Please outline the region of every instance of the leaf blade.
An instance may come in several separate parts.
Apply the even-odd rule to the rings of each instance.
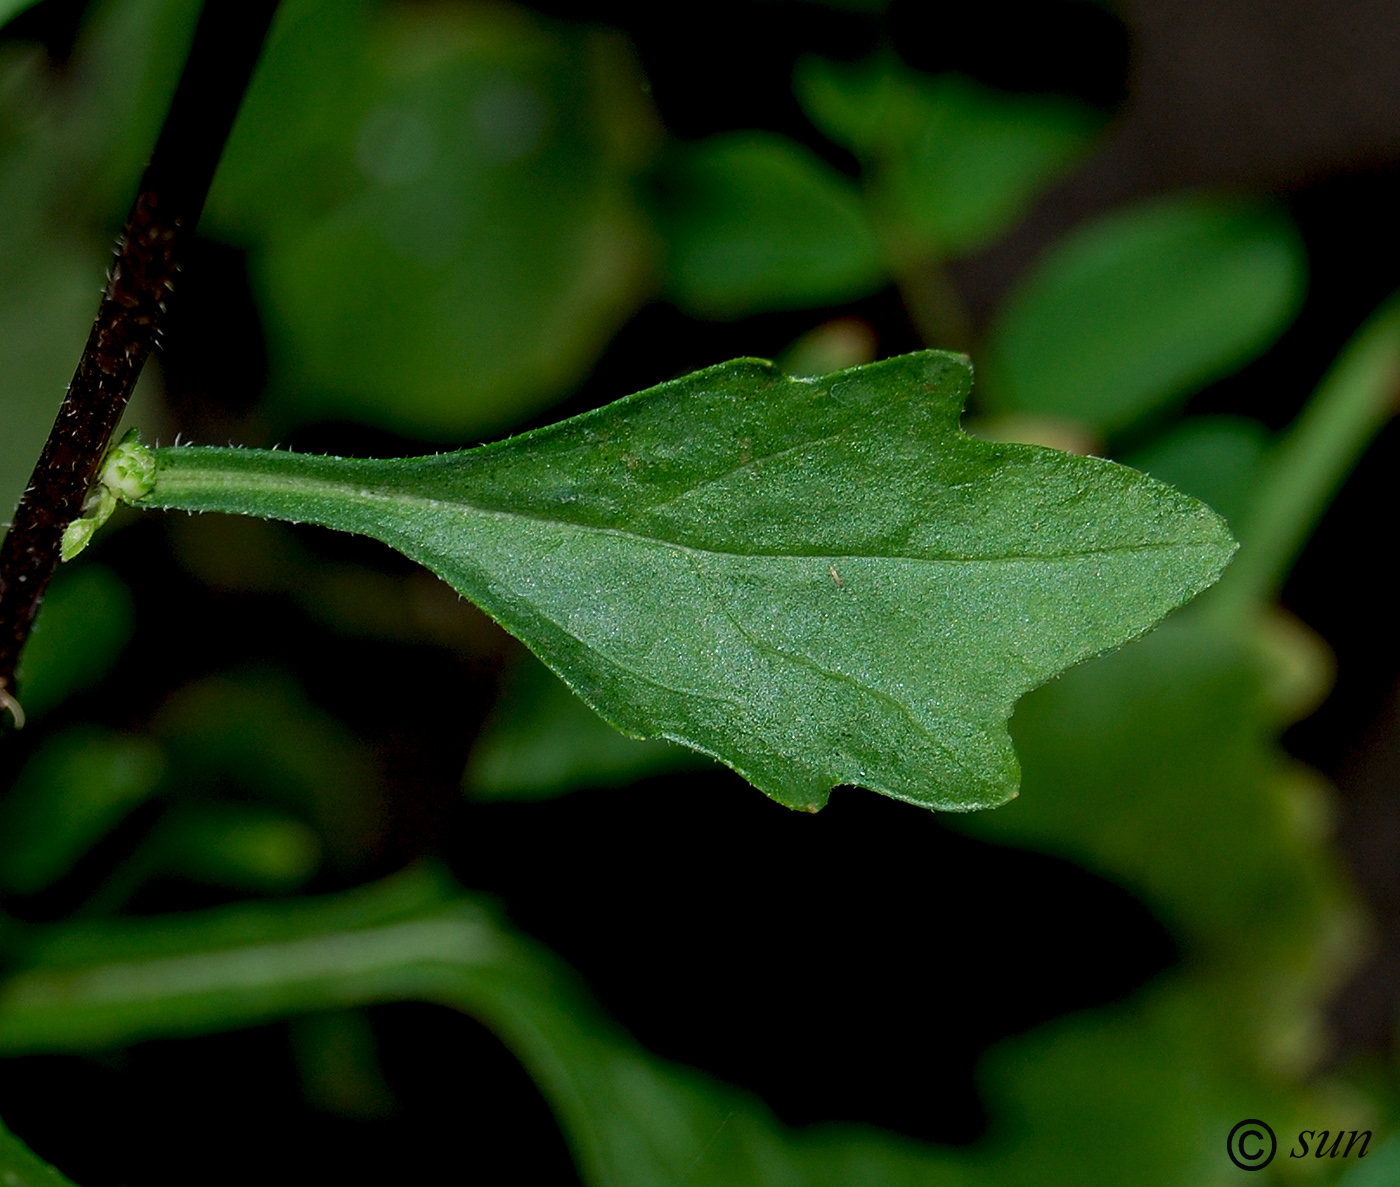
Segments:
[[[957,429],[972,370],[964,357],[931,350],[811,380],[790,380],[767,364],[745,359],[687,376],[553,426],[475,450],[399,461],[316,458],[277,452],[180,448],[159,450],[156,490],[137,505],[224,511],[305,521],[373,536],[432,569],[524,641],[592,707],[626,734],[667,738],[717,757],[782,803],[815,810],[837,784],[856,784],[924,806],[967,811],[1013,797],[1019,773],[1005,726],[1017,698],[1067,666],[1133,638],[1216,579],[1234,548],[1221,520],[1201,504],[1113,462],[977,441]]]

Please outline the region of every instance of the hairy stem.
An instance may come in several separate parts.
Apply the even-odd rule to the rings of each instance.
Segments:
[[[0,705],[16,709],[11,693],[15,670],[58,559],[64,529],[79,513],[156,336],[168,293],[172,290],[182,250],[194,231],[224,145],[276,8],[276,0],[207,0],[182,77],[122,235],[98,314],[65,399],[0,549]]]

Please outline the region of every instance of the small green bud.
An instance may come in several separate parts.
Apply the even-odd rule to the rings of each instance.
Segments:
[[[116,444],[110,448],[99,469],[97,481],[87,496],[80,516],[65,527],[60,546],[61,561],[71,560],[84,550],[97,530],[111,515],[120,499],[127,502],[135,502],[151,493],[155,485],[156,461],[154,452],[140,442],[138,430],[132,429]]]
[[[153,492],[156,479],[156,460],[154,452],[140,441],[139,430],[133,429],[127,432],[120,441],[109,450],[99,471],[99,482],[116,496],[129,503],[138,501]]]
[[[71,560],[84,550],[95,532],[98,525],[94,519],[79,518],[70,522],[64,530],[60,545],[60,559],[64,562]]]
[[[98,528],[110,517],[117,504],[116,496],[105,486],[99,485],[93,488],[86,499],[80,517],[69,523],[63,533],[60,548],[61,561],[68,561],[83,551]]]

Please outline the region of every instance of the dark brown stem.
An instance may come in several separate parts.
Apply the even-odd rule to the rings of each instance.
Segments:
[[[15,669],[59,557],[63,529],[77,517],[156,336],[167,296],[173,288],[182,249],[194,232],[220,156],[276,8],[276,0],[206,0],[183,74],[121,238],[98,314],[68,392],[0,550],[0,704],[9,704]]]

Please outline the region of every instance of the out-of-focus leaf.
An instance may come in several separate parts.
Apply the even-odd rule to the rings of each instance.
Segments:
[[[369,7],[326,0],[288,0],[247,98],[210,198],[206,230],[253,247],[252,265],[267,312],[274,391],[292,416],[354,418],[414,434],[452,438],[510,424],[570,387],[642,296],[649,268],[647,238],[632,199],[632,176],[646,164],[653,141],[652,120],[626,46],[610,34],[541,21],[514,7],[448,5]]]
[[[1279,731],[1318,698],[1319,660],[1260,608],[1271,586],[1252,570],[1235,568],[1209,599],[1129,648],[1081,667],[1022,700],[1012,726],[1023,761],[1026,796],[998,812],[959,819],[958,826],[979,836],[1063,855],[1133,889],[1167,922],[1183,952],[1182,966],[1126,1008],[1092,1012],[1016,1040],[993,1053],[984,1072],[989,1103],[1007,1122],[988,1151],[1002,1187],[1108,1187],[1130,1178],[1142,1184],[1204,1182],[1236,1173],[1223,1162],[1223,1137],[1242,1116],[1268,1116],[1282,1136],[1338,1111],[1315,1068],[1328,1047],[1322,1009],[1357,956],[1362,932],[1356,906],[1327,842],[1329,798],[1318,777],[1289,761],[1278,743]],[[1266,485],[1255,483],[1240,519],[1255,522],[1261,501],[1274,509],[1277,540],[1292,540],[1313,517],[1375,431],[1393,396],[1396,352],[1392,314],[1383,310],[1345,351],[1278,453],[1305,489],[1272,505]],[[1280,578],[1290,552],[1275,550],[1259,563]],[[1132,1167],[1104,1157],[1106,1150],[1141,1153]],[[1362,1125],[1369,1102],[1353,1097],[1354,1124]],[[1054,1134],[1053,1146],[1032,1140],[1034,1134]]]
[[[35,4],[39,0],[0,0],[0,25],[4,24]]]
[[[1130,1180],[1144,1186],[1210,1181],[1231,1171],[1224,1161],[1224,1136],[1240,1117],[1263,1116],[1290,1122],[1309,1111],[1306,1078],[1326,1049],[1321,1008],[1357,955],[1357,913],[1325,838],[1326,801],[1316,779],[1290,765],[1278,746],[1279,714],[1267,693],[1265,664],[1251,637],[1251,622],[1187,612],[1130,647],[1081,667],[1022,700],[1012,728],[1023,763],[1025,796],[997,812],[957,819],[957,827],[973,835],[1064,856],[1134,890],[1167,923],[1183,952],[1182,966],[1125,1006],[1084,1014],[1012,1041],[990,1054],[983,1073],[990,1106],[1002,1120],[987,1149],[998,1187],[1104,1187]]]
[[[251,893],[282,893],[300,888],[314,875],[320,863],[321,847],[314,831],[285,813],[257,805],[201,802],[177,807],[162,824],[153,840],[155,872],[180,875],[193,880]]]
[[[311,703],[302,689],[283,671],[258,668],[225,673],[183,687],[155,720],[156,733],[169,745],[173,770],[184,786],[237,787],[245,792],[282,805],[315,826],[326,845],[328,858],[345,865],[361,858],[378,827],[379,802],[374,769],[364,747],[341,721]]]
[[[1073,1015],[997,1046],[979,1069],[979,1082],[993,1120],[985,1147],[978,1152],[979,1181],[990,1187],[1113,1187],[1130,1182],[1139,1187],[1229,1183],[1238,1176],[1225,1151],[1225,1138],[1240,1119],[1261,1114],[1271,1119],[1281,1136],[1332,1104],[1326,1094],[1266,1073],[1220,1045],[1221,1029],[1211,1017],[1212,1006],[1225,1000],[1228,991],[1174,980],[1122,1005]]]
[[[1167,923],[1192,959],[1206,959],[1260,976],[1268,965],[1312,954],[1340,898],[1338,874],[1316,835],[1319,791],[1287,765],[1277,745],[1278,718],[1265,696],[1264,665],[1248,629],[1204,615],[1182,615],[1131,647],[1082,667],[1022,700],[1012,727],[1023,762],[1026,794],[1004,810],[956,822],[975,835],[1056,853],[1131,887]],[[1253,1033],[1269,1020],[1252,995]],[[1285,977],[1279,971],[1271,994],[1283,994]]]
[[[842,317],[825,322],[803,335],[790,345],[777,360],[777,364],[784,373],[797,378],[817,378],[826,374],[873,362],[878,356],[878,341],[873,327],[861,318]]]
[[[37,1157],[0,1121],[0,1181],[8,1187],[73,1187],[72,1183],[55,1169]]]
[[[97,304],[102,262],[84,259],[84,245],[69,227],[54,227],[46,216],[53,201],[56,169],[51,141],[60,137],[52,105],[44,100],[52,86],[43,54],[16,53],[7,45],[0,54],[0,243],[0,371],[5,387],[0,403],[0,515],[9,520],[50,429]]]
[[[767,309],[792,309],[834,304],[861,297],[881,287],[887,276],[881,245],[865,214],[856,186],[802,147],[778,135],[735,132],[676,149],[659,180],[659,215],[666,243],[670,295],[681,307],[702,317],[732,318]]]
[[[69,186],[80,179],[87,189],[76,202],[65,193],[63,202],[88,215],[95,231],[114,232],[125,216],[172,99],[202,6],[199,0],[104,0],[91,6],[70,71],[72,81],[63,112],[62,141],[50,147],[65,158],[63,166]],[[92,262],[100,268],[108,261],[100,239]],[[69,351],[74,365],[83,340],[81,335]],[[96,290],[88,317],[96,313]]]
[[[1232,416],[1202,416],[1189,418],[1148,447],[1124,459],[1126,463],[1207,503],[1231,522],[1235,521],[1248,503],[1269,446],[1269,431],[1257,421]]]
[[[800,64],[794,84],[809,115],[830,138],[854,151],[862,161],[878,209],[896,249],[895,268],[907,263],[902,254],[909,249],[937,256],[960,254],[986,244],[1015,223],[1039,192],[1084,151],[1103,119],[1090,109],[1067,99],[1002,93],[958,75],[926,76],[903,67],[891,56],[881,56],[859,64],[840,64],[810,57]]]
[[[39,716],[71,695],[98,682],[109,671],[134,632],[134,609],[129,588],[113,571],[101,565],[85,564],[77,568],[61,570],[50,584],[18,672],[18,686],[28,715]]]
[[[759,1101],[698,1074],[653,1058],[602,1017],[569,970],[548,953],[507,930],[491,913],[441,879],[420,871],[336,897],[232,908],[194,915],[117,921],[57,929],[26,953],[27,968],[0,985],[0,1053],[69,1050],[126,1044],[155,1036],[204,1033],[332,1007],[401,999],[432,1001],[472,1014],[500,1036],[533,1075],[563,1126],[584,1178],[592,1187],[645,1187],[682,1182],[689,1187],[842,1187],[855,1183],[948,1187],[966,1182],[948,1156],[907,1140],[856,1127],[824,1127],[795,1133],[778,1125]]]
[[[1338,1187],[1388,1187],[1400,1181],[1400,1135],[1396,1135],[1379,1147],[1367,1150],[1366,1162],[1358,1161],[1340,1180]]]
[[[1265,607],[1257,622],[1252,642],[1262,665],[1264,699],[1276,723],[1287,724],[1299,721],[1319,707],[1334,684],[1336,673],[1335,657],[1325,641],[1310,628],[1280,606]]]
[[[743,361],[710,368],[548,428],[469,452],[372,462],[236,449],[164,448],[149,506],[222,511],[312,522],[379,538],[429,567],[520,637],[604,717],[631,735],[665,737],[721,758],[773,797],[793,807],[818,809],[836,783],[857,784],[925,806],[964,810],[999,803],[1015,794],[1019,771],[1004,726],[1018,696],[1071,664],[1130,639],[1215,580],[1234,549],[1221,520],[1202,505],[1125,467],[1030,447],[987,444],[959,432],[957,421],[972,378],[964,356],[925,351],[813,380],[791,380],[766,363]]]
[[[1296,315],[1305,289],[1306,260],[1295,229],[1282,211],[1222,198],[1184,194],[1095,218],[1052,248],[1017,287],[996,318],[989,335],[989,394],[998,410],[1042,413],[1082,421],[1103,433],[1118,431],[1243,365],[1269,347]]]
[[[1211,1182],[1223,1172],[1223,1136],[1238,1117],[1260,1107],[1276,1118],[1291,1118],[1299,1106],[1274,1079],[1231,1071],[1236,1053],[1201,1007],[1176,991],[1154,991],[1146,1001],[1081,1015],[1001,1047],[985,1072],[994,1116],[988,1141],[965,1151],[940,1151],[875,1131],[845,1126],[786,1131],[754,1099],[645,1054],[601,1017],[565,967],[506,929],[481,906],[421,872],[334,898],[228,909],[195,915],[71,926],[53,932],[24,954],[21,971],[0,987],[0,1050],[16,1053],[119,1045],[157,1036],[206,1033],[294,1013],[406,998],[442,1003],[476,1016],[503,1038],[535,1077],[565,1130],[586,1181],[598,1187],[642,1187],[671,1182],[762,1187],[845,1187],[853,1183],[1003,1187]]]
[[[550,670],[526,653],[506,678],[490,718],[474,746],[464,775],[463,786],[468,795],[477,800],[534,800],[550,798],[583,788],[624,785],[659,773],[693,767],[705,761],[693,751],[658,740],[638,740],[619,733],[583,704]]]
[[[17,260],[7,252],[0,259],[0,373],[4,378],[4,396],[0,400],[0,506],[7,523],[47,437],[97,305],[100,268],[67,244],[50,244],[41,257]]]
[[[68,872],[77,860],[131,811],[158,791],[165,766],[159,746],[148,739],[85,727],[72,729],[50,739],[25,765],[14,787],[0,803],[0,886],[13,893],[29,894],[42,889]]]

